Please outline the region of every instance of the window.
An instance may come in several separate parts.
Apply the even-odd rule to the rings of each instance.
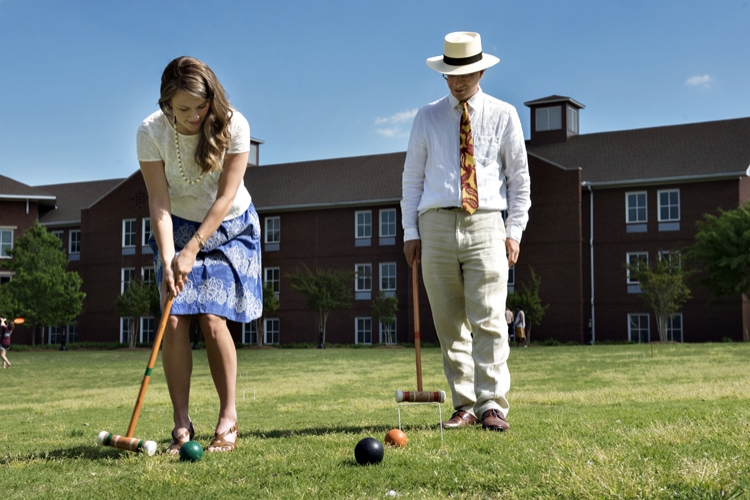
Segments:
[[[156,279],[155,271],[153,266],[148,267],[141,267],[141,276],[143,284],[148,284],[155,283]]]
[[[277,217],[266,217],[265,222],[265,240],[264,240],[266,244],[280,243],[280,217],[276,216]]]
[[[579,109],[571,106],[567,106],[567,122],[568,131],[578,134],[579,130]]]
[[[379,211],[380,223],[380,245],[396,245],[396,240],[395,242],[397,228],[396,223],[396,209],[385,209]]]
[[[276,267],[269,267],[264,269],[264,281],[272,286],[277,299],[279,298],[280,292],[280,268]]]
[[[380,290],[387,292],[394,292],[396,289],[396,263],[380,263]]]
[[[136,243],[136,219],[123,219],[122,246],[124,247],[135,247]]]
[[[372,280],[372,264],[355,264],[355,300],[371,300]]]
[[[145,343],[153,343],[155,340],[155,318],[151,316],[147,317],[140,317],[140,342]]]
[[[280,320],[276,318],[270,318],[264,320],[265,344],[279,344],[280,328]]]
[[[658,206],[659,204],[658,218],[659,222],[680,221],[680,213],[679,190],[660,190],[658,193]]]
[[[61,344],[65,333],[65,328],[58,326],[49,326],[48,329],[48,340],[49,344]]]
[[[70,324],[72,325],[68,325],[68,337],[67,342],[70,343],[74,343],[78,342],[78,328],[77,324]]]
[[[355,344],[372,344],[372,321],[370,317],[359,317],[355,319],[355,325],[356,331]]]
[[[628,342],[646,343],[650,342],[649,323],[649,314],[628,314]]]
[[[0,285],[2,285],[10,282],[12,278],[12,275],[8,273],[0,273]]]
[[[677,268],[681,268],[681,253],[678,251],[673,252],[669,251],[658,251],[659,261],[666,261],[670,262],[673,266]]]
[[[121,273],[121,294],[124,294],[127,289],[135,278],[135,268],[122,268]]]
[[[0,258],[10,258],[9,252],[13,247],[13,229],[0,229]]]
[[[120,317],[120,343],[126,343],[129,341],[130,335],[133,330],[134,326],[134,322],[132,318],[128,317]]]
[[[380,329],[380,344],[397,344],[396,322],[394,321],[389,324],[379,323]],[[390,336],[390,342],[388,338],[386,337]]]
[[[515,281],[515,266],[510,266],[508,270],[508,279],[507,283],[508,293],[514,293]]]
[[[257,344],[257,320],[253,320],[247,323],[243,323],[243,333],[242,342],[245,344]]]
[[[647,264],[648,262],[648,252],[631,252],[626,254],[626,261],[630,266],[636,265],[637,261],[642,261]],[[639,282],[635,280],[630,278],[630,271],[631,270],[627,269],[627,284],[638,284]]]
[[[355,214],[355,222],[356,228],[355,234],[357,239],[370,238],[372,234],[371,227],[371,218],[372,216],[371,211],[356,211]]]
[[[70,254],[76,254],[80,253],[81,247],[81,230],[70,230],[69,233],[69,250],[68,248]]]
[[[667,325],[667,340],[672,341],[679,342],[683,342],[683,313],[676,313],[674,317],[668,320]]]
[[[150,218],[143,218],[142,223],[142,246],[148,246],[148,241],[151,236],[152,232],[151,222]]]
[[[541,131],[558,130],[562,128],[561,115],[561,106],[552,106],[550,107],[545,107],[537,108],[535,112],[536,122],[536,131]]]
[[[643,223],[647,222],[647,201],[646,192],[631,192],[626,194],[626,223],[630,224],[635,223]]]
[[[55,236],[62,242],[63,240],[64,231],[60,230],[55,230],[57,231],[50,231],[51,234]]]

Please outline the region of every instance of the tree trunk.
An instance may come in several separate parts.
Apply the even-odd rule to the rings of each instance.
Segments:
[[[262,347],[264,342],[264,324],[263,317],[256,319],[256,343],[258,347]]]

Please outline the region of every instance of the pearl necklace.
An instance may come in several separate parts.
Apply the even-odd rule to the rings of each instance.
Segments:
[[[202,171],[198,178],[194,180],[189,180],[186,175],[184,171],[182,162],[181,157],[181,152],[179,142],[178,132],[175,124],[174,130],[175,144],[177,153],[179,168],[182,178],[188,185],[194,185],[200,181],[205,173],[205,171]]]

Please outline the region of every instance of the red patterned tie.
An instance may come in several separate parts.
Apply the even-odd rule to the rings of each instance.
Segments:
[[[461,173],[462,205],[463,209],[471,215],[478,209],[478,194],[474,154],[474,145],[470,119],[468,111],[467,103],[463,101],[463,112],[460,125],[460,157]]]

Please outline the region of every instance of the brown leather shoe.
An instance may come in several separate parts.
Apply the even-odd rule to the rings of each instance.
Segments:
[[[488,430],[503,431],[507,430],[511,427],[509,425],[500,411],[496,409],[491,409],[486,411],[482,415],[482,428]]]
[[[442,426],[447,429],[455,428],[478,424],[479,420],[472,414],[466,411],[460,410],[455,412],[449,420],[442,423]]]

